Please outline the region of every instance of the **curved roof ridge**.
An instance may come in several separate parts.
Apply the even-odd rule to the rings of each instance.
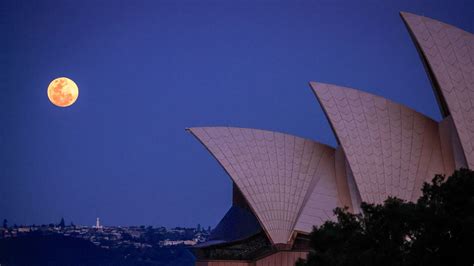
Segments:
[[[310,84],[327,117],[347,159],[363,201],[375,203],[380,203],[388,196],[394,196],[407,200],[412,200],[417,198],[423,182],[432,178],[433,174],[445,172],[443,163],[437,122],[430,118],[405,106],[372,94],[340,86],[330,84],[311,82]]]
[[[401,12],[400,14],[407,27],[421,58],[431,82],[443,115],[445,117],[452,115],[454,125],[459,137],[468,168],[474,169],[474,34],[445,23],[429,18],[405,12]]]
[[[437,23],[447,26],[451,28],[456,28],[454,29],[460,30],[468,34],[473,35],[474,35],[474,34],[464,29],[457,27],[445,22],[423,15],[419,15],[411,12],[405,11],[400,11],[399,13],[403,20],[411,16],[414,17],[421,19],[428,20]]]
[[[271,241],[275,244],[281,243],[285,244],[289,243],[297,220],[313,187],[319,181],[318,171],[321,161],[325,161],[327,156],[333,155],[335,151],[333,147],[310,140],[283,133],[255,129],[226,127],[200,127],[188,129],[209,151],[222,166],[243,194]]]
[[[333,85],[345,90],[352,91],[356,91],[356,92],[365,94],[380,98],[397,105],[410,110],[435,122],[439,123],[439,121],[437,121],[429,116],[411,107],[406,104],[397,102],[393,100],[387,98],[381,95],[379,95],[375,93],[370,92],[345,86],[337,85],[329,83],[310,81],[309,84],[314,93],[314,87],[318,87],[319,86],[314,86],[311,84],[329,85]]]
[[[192,133],[192,129],[203,128],[227,128],[242,129],[247,130],[245,129],[254,130],[258,130],[263,132],[276,133],[287,135],[290,135],[299,138],[309,140],[328,147],[331,148],[335,149],[335,147],[329,144],[316,140],[310,138],[297,135],[288,132],[277,130],[271,130],[259,128],[254,128],[238,126],[222,126],[214,125],[216,126],[209,125],[207,126],[202,126],[188,127],[184,129]]]

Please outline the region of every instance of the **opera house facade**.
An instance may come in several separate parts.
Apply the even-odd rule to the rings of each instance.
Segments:
[[[357,213],[361,202],[382,203],[389,195],[408,201],[416,201],[420,196],[423,183],[431,181],[435,174],[449,175],[457,168],[474,168],[474,35],[454,27],[432,19],[408,13],[400,13],[419,53],[431,82],[443,116],[442,121],[436,121],[407,107],[384,98],[358,90],[319,82],[310,82],[310,86],[329,121],[338,143],[336,148],[312,140],[281,133],[255,129],[224,127],[198,127],[188,129],[208,150],[222,166],[233,182],[233,205],[213,231],[208,242],[197,245],[194,250],[197,257],[196,265],[229,266],[294,265],[297,259],[305,257],[309,249],[309,234],[313,227],[334,219],[333,208],[346,207],[352,212]]]

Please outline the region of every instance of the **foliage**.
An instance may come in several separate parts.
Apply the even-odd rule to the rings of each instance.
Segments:
[[[363,266],[378,265],[390,266],[403,265],[474,265],[474,172],[466,169],[461,169],[446,180],[444,176],[436,175],[431,184],[425,183],[422,190],[423,194],[416,203],[407,202],[396,198],[389,198],[381,205],[362,203],[360,215],[349,213],[347,209],[338,208],[334,211],[338,221],[328,221],[319,228],[315,227],[311,235],[311,250],[306,260],[297,261],[297,266],[308,266],[313,265],[322,266],[365,265]]]

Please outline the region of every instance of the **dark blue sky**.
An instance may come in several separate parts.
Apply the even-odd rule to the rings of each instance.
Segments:
[[[283,2],[267,1],[21,1],[5,0],[0,4],[0,219],[7,218],[11,224],[57,222],[62,217],[77,224],[92,225],[98,215],[107,225],[155,225],[174,226],[215,225],[231,205],[231,182],[219,165],[191,135],[185,132],[185,127],[217,125],[259,128],[290,133],[334,145],[335,140],[324,115],[307,84],[311,80],[338,84],[368,91],[405,104],[436,119],[441,118],[421,61],[397,12],[406,11],[428,16],[474,32],[474,1],[289,1]],[[79,84],[79,100],[70,108],[57,108],[48,101],[46,90],[50,80],[65,75]]]

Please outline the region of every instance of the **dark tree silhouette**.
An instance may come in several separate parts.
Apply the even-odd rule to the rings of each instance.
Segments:
[[[3,228],[7,229],[8,227],[8,221],[9,220],[5,219],[3,221]]]
[[[394,266],[399,265],[474,265],[474,172],[462,168],[447,179],[438,175],[433,179],[431,184],[425,183],[422,190],[424,195],[415,203],[406,202],[396,198],[389,198],[381,205],[361,203],[362,214],[351,214],[345,209],[336,209],[337,222],[328,221],[319,228],[315,227],[311,235],[311,250],[306,260],[297,261],[298,266],[310,266],[374,265]]]

